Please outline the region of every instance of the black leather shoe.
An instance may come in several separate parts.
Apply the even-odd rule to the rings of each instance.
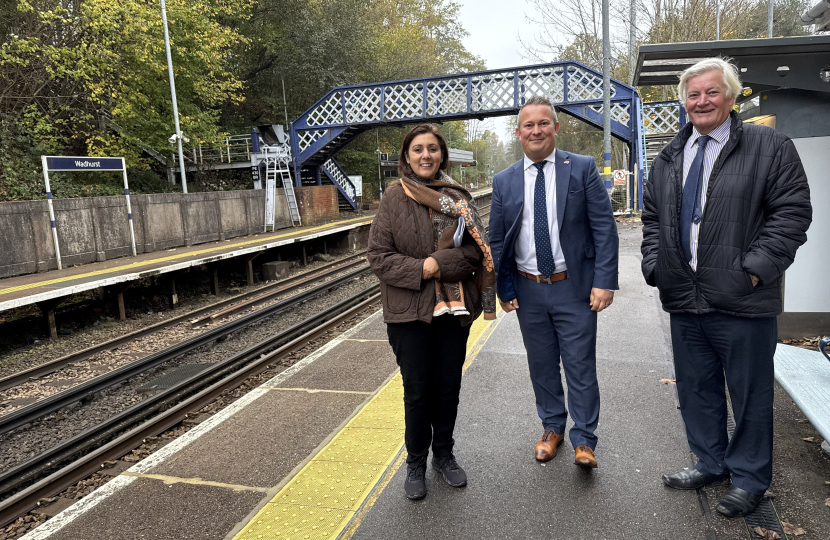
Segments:
[[[707,485],[719,483],[725,481],[729,476],[728,472],[718,475],[703,474],[695,468],[692,468],[669,475],[662,475],[662,479],[665,485],[673,489],[688,490],[693,490],[698,489]]]
[[[426,465],[426,459],[418,463],[408,464],[407,476],[404,487],[406,496],[412,500],[418,500],[424,498],[427,494],[425,481]]]
[[[467,476],[465,471],[458,464],[452,453],[444,457],[433,457],[433,468],[440,471],[447,483],[453,487],[462,487],[467,485]]]
[[[753,494],[734,486],[730,486],[716,506],[717,511],[728,518],[741,517],[751,514],[757,507],[763,499],[763,495]]]

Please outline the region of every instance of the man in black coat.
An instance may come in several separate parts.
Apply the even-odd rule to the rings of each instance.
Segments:
[[[736,68],[720,58],[702,60],[681,74],[678,93],[690,120],[655,159],[644,194],[642,268],[647,284],[658,287],[664,311],[669,312],[678,396],[689,443],[698,460],[694,469],[663,475],[664,484],[675,489],[695,489],[731,478],[731,485],[715,508],[728,517],[746,516],[756,508],[772,480],[774,357],[777,338],[777,316],[782,310],[782,275],[793,261],[797,248],[805,242],[812,215],[806,175],[791,139],[769,127],[743,123],[731,109],[741,88]],[[727,435],[727,408],[725,382],[728,387],[736,426],[731,441]]]

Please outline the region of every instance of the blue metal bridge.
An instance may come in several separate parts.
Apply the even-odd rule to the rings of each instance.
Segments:
[[[295,185],[301,186],[304,178],[319,185],[324,177],[335,184],[349,204],[355,205],[355,188],[334,158],[335,154],[362,132],[373,128],[421,123],[476,119],[516,114],[527,99],[534,95],[546,95],[563,112],[601,129],[603,125],[602,73],[577,62],[567,61],[548,64],[370,84],[335,87],[290,124]],[[679,104],[663,104],[649,108],[646,117],[636,89],[612,78],[611,83],[611,135],[629,144],[630,170],[637,171],[637,184],[641,186],[646,165],[646,131],[676,133],[680,119]]]
[[[517,114],[524,102],[533,95],[545,95],[561,111],[602,130],[603,123],[602,73],[574,61],[415,79],[338,87],[330,91],[294,121],[290,129],[291,159],[294,185],[333,183],[351,208],[357,207],[356,189],[335,158],[336,153],[362,132],[378,127],[484,118]],[[649,161],[686,122],[685,112],[678,102],[642,103],[635,88],[611,78],[611,127],[613,136],[627,143],[630,151],[628,169],[636,172],[636,178],[628,190],[629,208],[641,207],[642,185],[647,176]],[[192,157],[186,156],[188,169],[194,169],[205,164],[214,168],[252,167],[252,140],[249,134],[233,136],[206,147],[194,148]],[[610,188],[610,179],[606,177],[606,185]]]

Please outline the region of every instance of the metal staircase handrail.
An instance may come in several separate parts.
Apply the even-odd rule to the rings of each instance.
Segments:
[[[325,173],[338,189],[353,208],[357,209],[356,198],[356,188],[338,163],[331,157],[327,162],[322,165],[322,169]]]

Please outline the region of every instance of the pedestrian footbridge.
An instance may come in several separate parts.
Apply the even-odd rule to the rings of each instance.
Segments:
[[[435,123],[515,115],[528,98],[537,94],[548,97],[560,111],[600,129],[603,125],[603,100],[602,73],[574,60],[553,63],[404,80],[335,87],[290,124],[290,157],[294,186],[332,182],[349,205],[356,207],[356,188],[336,160],[336,154],[360,134],[371,129],[390,126],[400,127],[425,122]],[[636,189],[633,184],[627,197],[641,199],[643,181],[647,176],[648,163],[666,140],[675,134],[685,122],[685,113],[678,102],[643,103],[633,87],[612,78],[611,83],[611,135],[627,143],[629,150],[628,170],[636,172]],[[222,166],[250,167],[253,145],[249,134],[229,138],[218,146],[227,145],[227,150],[193,151],[193,160],[219,159]]]

